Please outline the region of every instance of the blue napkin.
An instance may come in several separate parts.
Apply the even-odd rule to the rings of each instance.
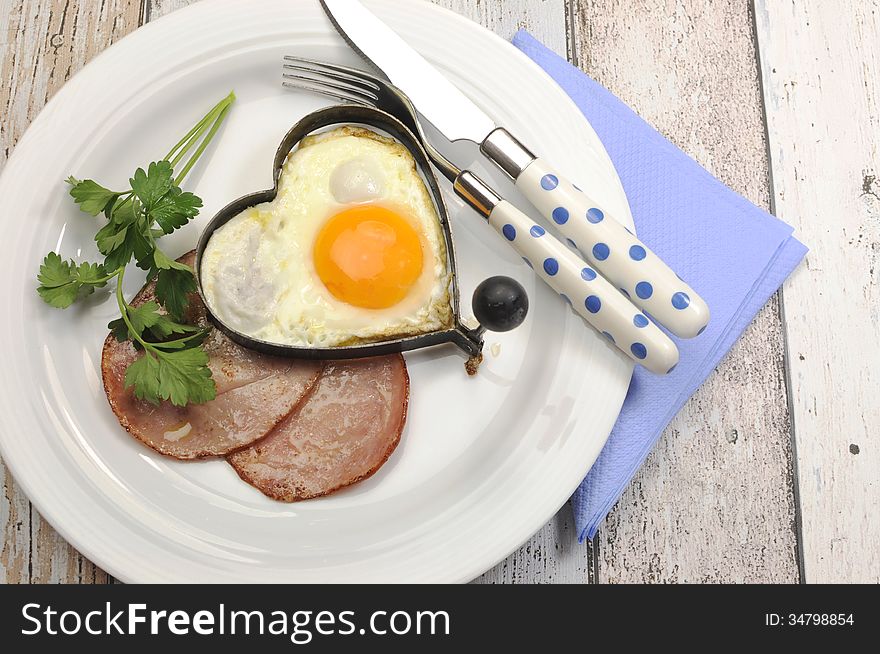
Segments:
[[[541,44],[528,33],[520,30],[512,43],[544,69],[572,98],[597,132],[616,168],[628,198],[639,236],[708,302],[713,317],[707,330],[695,340],[677,340],[681,361],[673,373],[662,378],[637,367],[618,421],[597,461],[572,499],[579,539],[594,538],[598,528],[646,458],[668,423],[709,375],[760,310],[807,254],[807,249],[792,236],[792,228],[723,185],[696,162],[663,137],[610,92]]]

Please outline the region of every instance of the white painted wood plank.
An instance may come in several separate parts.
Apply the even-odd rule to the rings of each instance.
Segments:
[[[534,35],[555,51],[563,55],[567,52],[567,43],[565,21],[565,0],[431,0],[436,3],[459,13],[491,29],[506,39],[511,38],[515,32],[521,28],[529,29]],[[192,3],[196,0],[150,0],[148,14],[150,20]]]
[[[568,44],[566,20],[566,3],[562,0],[431,0],[482,24],[508,40],[520,29],[526,29],[551,49],[564,57],[568,51]]]
[[[595,583],[594,566],[594,559],[591,546],[579,544],[570,506],[566,505],[551,521],[516,552],[501,563],[474,581],[481,584],[572,584]]]
[[[798,574],[787,396],[784,385],[784,350],[778,302],[774,299],[703,387],[668,427],[660,442],[597,536],[599,582],[668,582],[797,581]],[[769,204],[768,166],[749,3],[745,0],[707,3],[702,0],[645,0],[635,3],[607,0],[578,0],[575,9],[576,43],[579,64],[720,179],[762,207]]]
[[[3,475],[3,491],[0,495],[0,533],[2,540],[0,544],[0,583],[7,583],[11,584],[26,583],[30,580],[29,564],[30,558],[30,505],[24,494],[17,487],[10,473],[0,461],[0,471]]]
[[[806,263],[785,286],[784,298],[802,516],[805,579],[809,582],[880,582],[880,400],[880,182],[880,101],[880,4],[861,0],[784,2],[756,0],[756,17],[762,74],[765,88],[775,209],[779,217],[796,226],[803,240],[812,248]]]
[[[110,0],[101,3],[58,0],[0,0],[0,21],[5,33],[0,45],[0,114],[2,121],[0,132],[0,170],[4,165],[17,141],[51,95],[75,72],[102,49],[136,27],[140,9],[139,0]],[[26,498],[0,462],[0,474],[4,479],[3,496],[0,500],[0,532],[3,538],[0,553],[0,580],[10,583],[45,582],[82,582],[106,581],[107,576],[71,548],[30,506]]]

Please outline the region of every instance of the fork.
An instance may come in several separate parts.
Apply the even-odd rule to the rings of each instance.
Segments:
[[[451,182],[455,193],[487,220],[492,227],[514,248],[535,273],[565,300],[577,314],[637,363],[657,374],[670,373],[678,363],[678,350],[669,337],[613,285],[564,245],[512,204],[498,195],[491,187],[471,171],[459,169],[432,145],[425,134],[415,108],[407,96],[390,82],[356,69],[294,56],[284,56],[283,86],[320,94],[342,102],[374,107],[394,116],[415,135],[438,170]]]

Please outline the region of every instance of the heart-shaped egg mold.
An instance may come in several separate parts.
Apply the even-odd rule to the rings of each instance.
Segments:
[[[439,220],[446,247],[447,269],[450,273],[450,299],[453,316],[452,328],[415,335],[373,342],[333,347],[311,347],[270,342],[243,333],[226,324],[212,308],[201,286],[202,275],[198,274],[200,290],[212,322],[231,339],[244,346],[267,354],[306,359],[354,359],[408,351],[448,343],[454,344],[471,357],[479,355],[482,349],[484,328],[469,328],[461,322],[459,292],[453,239],[446,205],[424,149],[408,128],[391,115],[375,108],[351,105],[340,105],[319,110],[304,117],[284,137],[275,156],[273,174],[274,185],[272,189],[249,194],[234,201],[222,209],[209,223],[202,234],[197,247],[196,270],[200,273],[205,249],[215,231],[250,207],[274,201],[278,194],[283,167],[290,153],[309,135],[332,126],[353,125],[377,128],[394,138],[412,154],[428,190]]]

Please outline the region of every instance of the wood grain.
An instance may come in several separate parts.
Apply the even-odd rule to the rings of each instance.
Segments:
[[[30,536],[31,508],[26,496],[17,487],[10,473],[0,461],[0,471],[3,475],[3,492],[0,496],[0,522],[2,542],[0,549],[0,583],[28,583],[30,579]]]
[[[784,346],[778,300],[773,299],[714,374],[668,427],[660,442],[597,536],[599,582],[790,582],[798,579],[790,430],[784,376]],[[575,9],[576,42],[579,65],[634,108],[641,116],[728,185],[760,206],[769,207],[769,175],[752,21],[747,0],[707,3],[702,0],[643,0],[637,4],[607,0],[578,0]]]
[[[515,553],[473,582],[483,584],[520,584],[524,583],[557,584],[572,584],[595,583],[596,579],[595,559],[592,545],[579,545],[570,505],[566,505],[551,521]]]
[[[526,29],[550,48],[565,57],[569,51],[568,33],[566,19],[566,3],[562,0],[432,0],[481,24],[508,40],[520,29]]]
[[[880,2],[852,0],[830,3],[813,0],[793,3],[757,0],[756,17],[768,122],[775,211],[781,218],[796,226],[803,241],[812,249],[805,263],[784,287],[784,310],[788,335],[789,365],[794,425],[797,431],[797,466],[801,492],[805,578],[810,582],[880,582],[880,484],[877,479],[880,468],[880,263],[880,100]]]
[[[568,49],[568,41],[565,21],[566,11],[566,0],[430,0],[438,4],[454,11],[488,27],[508,40],[520,28],[529,29],[532,33],[549,47],[564,56]],[[147,18],[151,20],[192,3],[197,0],[150,0],[147,4]]]
[[[37,113],[68,78],[108,45],[137,27],[140,13],[140,0],[107,0],[101,3],[60,0],[0,0],[0,25],[5,26],[0,52],[0,113],[3,117],[0,133],[0,170],[6,162],[15,144]],[[3,495],[0,499],[0,531],[2,535],[0,554],[0,580],[9,583],[105,582],[109,577],[76,552],[37,514],[0,462],[0,474],[4,478]]]

